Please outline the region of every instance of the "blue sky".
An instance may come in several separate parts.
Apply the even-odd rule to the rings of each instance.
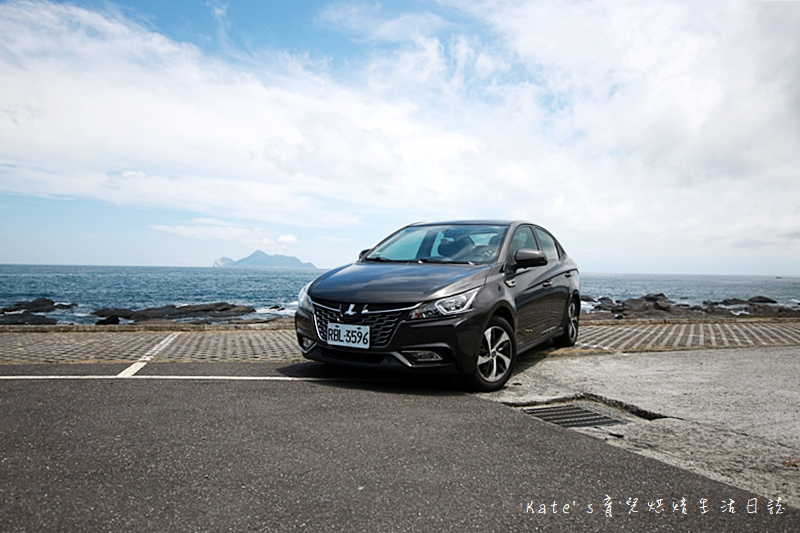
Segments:
[[[210,266],[217,257],[242,258],[255,250],[292,255],[326,268],[345,263],[398,227],[414,221],[465,218],[525,218],[551,229],[586,272],[800,275],[800,37],[800,2],[694,2],[474,0],[360,2],[356,1],[89,1],[70,2],[8,1],[0,4],[0,263]]]

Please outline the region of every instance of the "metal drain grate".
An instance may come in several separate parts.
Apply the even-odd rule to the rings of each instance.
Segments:
[[[566,404],[564,405],[542,407],[532,407],[524,408],[523,411],[545,421],[564,427],[570,428],[583,427],[606,426],[622,424],[627,422],[607,416],[574,404]]]

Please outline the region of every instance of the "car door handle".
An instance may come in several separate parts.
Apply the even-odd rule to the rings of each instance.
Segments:
[[[549,280],[548,280],[544,282],[543,285],[544,288],[548,288],[552,287],[552,282]]]

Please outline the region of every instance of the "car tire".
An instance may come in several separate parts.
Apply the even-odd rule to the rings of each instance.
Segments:
[[[516,344],[513,330],[506,320],[499,317],[493,317],[487,325],[481,338],[481,347],[473,369],[473,373],[468,376],[468,382],[472,389],[483,392],[491,392],[501,389],[511,376],[516,360]]]
[[[555,346],[564,347],[570,347],[575,345],[578,338],[580,306],[580,301],[576,298],[571,298],[567,307],[564,319],[563,334],[553,339]]]

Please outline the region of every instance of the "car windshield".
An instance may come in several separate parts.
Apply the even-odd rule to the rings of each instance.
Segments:
[[[500,225],[432,225],[407,227],[394,234],[381,243],[364,258],[368,261],[418,262],[425,263],[462,263],[481,264],[494,262],[508,227]]]

